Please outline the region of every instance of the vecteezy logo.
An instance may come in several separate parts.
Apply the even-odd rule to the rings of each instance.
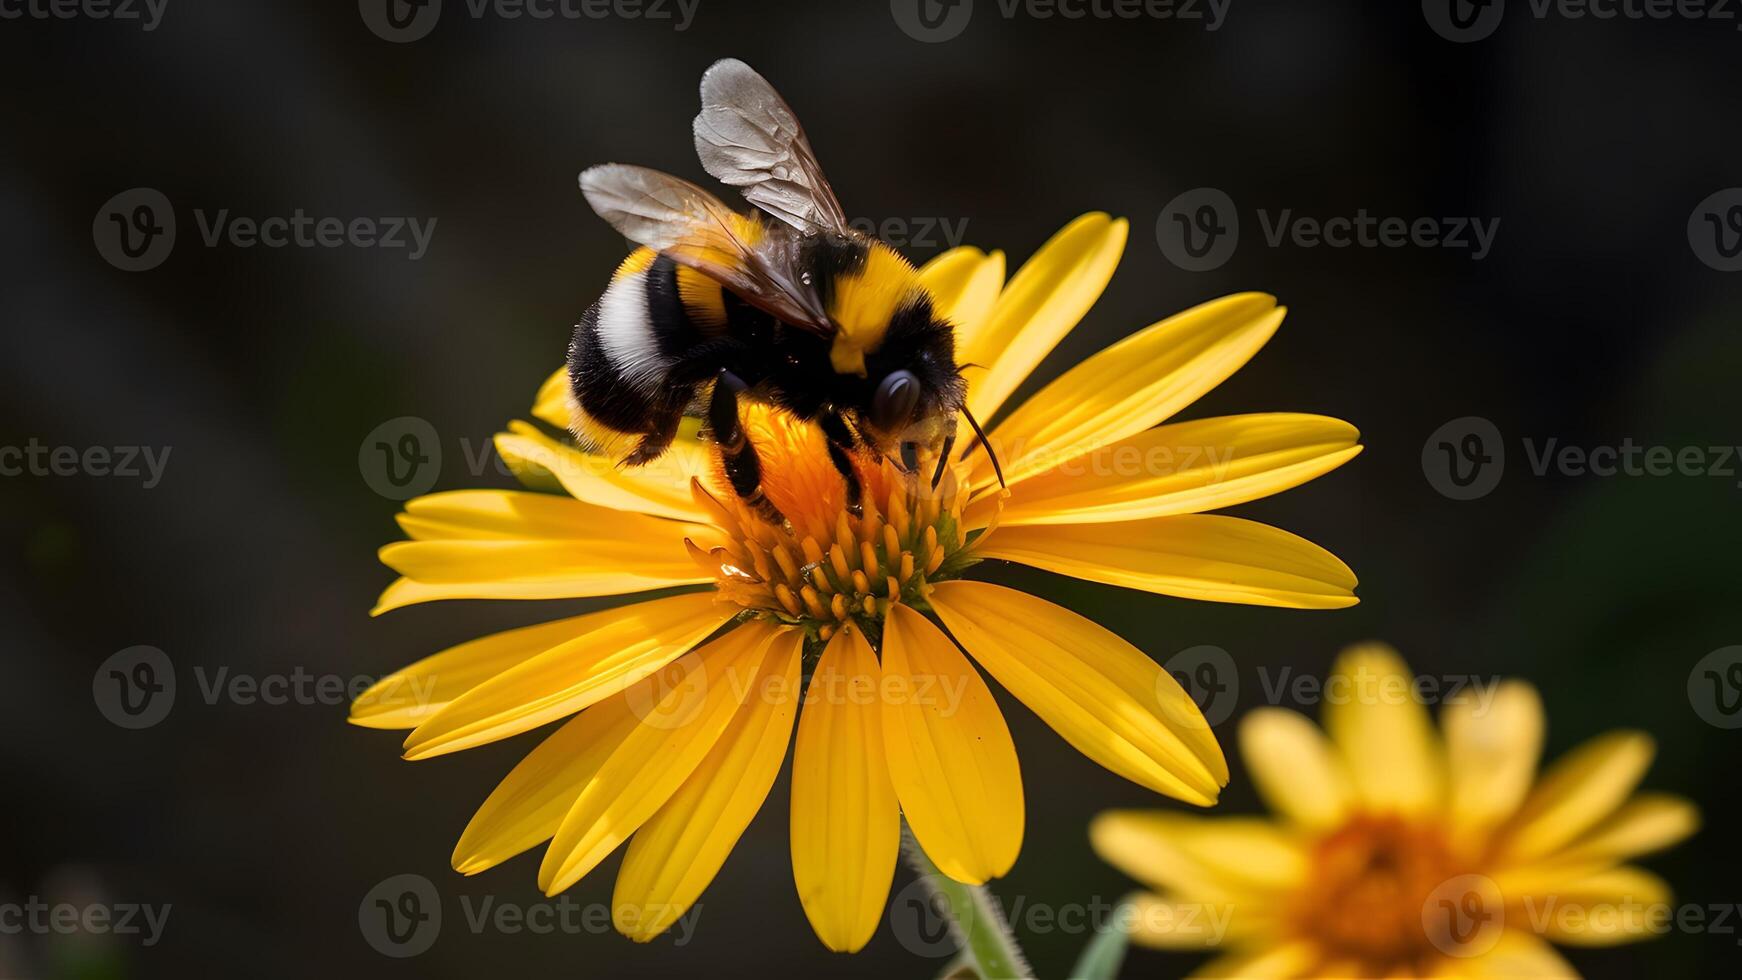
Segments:
[[[902,31],[916,40],[927,43],[939,43],[954,39],[965,30],[972,16],[974,0],[890,0],[891,15]]]
[[[1157,242],[1167,259],[1181,269],[1197,272],[1213,270],[1227,262],[1238,246],[1239,230],[1238,213],[1231,198],[1216,187],[1200,187],[1180,194],[1171,200],[1158,217],[1156,227]]]
[[[431,881],[418,874],[401,874],[380,882],[365,895],[358,909],[359,928],[368,944],[383,955],[394,958],[410,958],[426,952],[435,942],[441,930],[442,916],[440,897]]]
[[[359,471],[370,488],[382,496],[394,500],[404,500],[427,493],[439,478],[442,463],[440,446],[434,427],[423,418],[404,416],[382,423],[365,436],[359,447],[358,456]]]
[[[381,39],[394,43],[407,43],[416,41],[428,35],[440,18],[442,0],[359,0],[359,13],[366,26]]]
[[[892,932],[902,947],[917,956],[939,958],[953,954],[957,948],[956,940],[952,937],[948,917],[938,903],[942,901],[922,875],[895,894],[889,906],[888,918]]]
[[[1421,914],[1423,927],[1430,942],[1443,953],[1457,957],[1480,956],[1490,951],[1498,942],[1504,929],[1504,903],[1497,884],[1490,878],[1477,874],[1465,874],[1447,880],[1434,889],[1423,903]]]
[[[710,681],[704,658],[685,656],[668,664],[626,690],[623,697],[631,710],[644,725],[661,730],[678,730],[696,720],[707,706],[707,694]],[[719,679],[719,683],[732,683],[734,679],[728,676]]]
[[[1200,645],[1181,650],[1164,663],[1164,677],[1157,680],[1157,696],[1164,708],[1171,703],[1168,679],[1176,682],[1195,702],[1208,725],[1214,726],[1226,720],[1234,710],[1239,696],[1239,678],[1233,658],[1225,649],[1211,645]]]
[[[1690,244],[1695,254],[1703,263],[1719,271],[1732,272],[1742,270],[1742,187],[1721,190],[1709,196],[1695,208],[1688,221],[1688,233]]]
[[[1485,39],[1496,30],[1504,15],[1504,0],[1423,0],[1422,7],[1425,20],[1435,32],[1447,40],[1459,43],[1467,43]]]
[[[130,272],[146,271],[160,265],[173,249],[176,228],[173,208],[165,195],[153,188],[139,187],[120,193],[111,198],[99,209],[93,222],[93,240],[100,255],[115,268]]]
[[[1689,701],[1695,712],[1706,722],[1716,727],[1727,729],[1742,728],[1742,645],[1721,648],[1708,654],[1699,661],[1690,672],[1687,684]]]
[[[99,711],[107,720],[121,728],[136,730],[152,727],[165,719],[173,708],[176,687],[173,666],[167,655],[158,648],[142,645],[124,649],[110,656],[94,672],[92,684],[93,699]]]
[[[1469,416],[1447,422],[1432,433],[1422,446],[1421,461],[1424,474],[1436,491],[1453,500],[1472,500],[1487,496],[1498,484],[1504,472],[1504,445],[1497,427],[1483,417]]]

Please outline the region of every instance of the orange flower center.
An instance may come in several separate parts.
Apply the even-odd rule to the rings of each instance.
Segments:
[[[874,634],[892,602],[922,605],[930,583],[957,575],[972,562],[961,517],[968,498],[968,466],[947,466],[935,490],[929,483],[936,461],[922,461],[916,473],[903,473],[887,460],[854,459],[863,494],[858,514],[848,507],[847,485],[829,458],[825,438],[818,427],[772,409],[746,404],[743,425],[761,463],[763,493],[787,520],[777,526],[732,493],[717,458],[712,493],[696,484],[697,496],[728,540],[710,551],[688,542],[692,557],[717,578],[720,593],[750,611],[814,631],[820,640],[829,638],[841,624],[856,619]]]
[[[1294,925],[1325,948],[1331,962],[1358,962],[1364,976],[1426,975],[1429,966],[1443,951],[1427,933],[1423,910],[1447,884],[1463,874],[1440,827],[1388,815],[1363,815],[1318,841],[1313,856],[1312,888],[1294,909]]]

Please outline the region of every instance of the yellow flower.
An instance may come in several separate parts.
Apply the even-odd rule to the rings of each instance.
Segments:
[[[1446,704],[1436,733],[1403,661],[1389,648],[1368,645],[1344,652],[1325,686],[1324,734],[1301,714],[1278,708],[1257,708],[1243,719],[1238,741],[1251,778],[1280,819],[1200,818],[1163,812],[1111,811],[1092,822],[1091,841],[1101,856],[1154,890],[1136,898],[1132,935],[1140,943],[1163,949],[1225,952],[1202,968],[1202,976],[1277,977],[1521,977],[1577,975],[1548,942],[1579,946],[1607,945],[1655,935],[1667,921],[1669,889],[1659,878],[1622,861],[1672,845],[1694,831],[1699,817],[1692,803],[1663,794],[1633,794],[1653,755],[1653,741],[1642,732],[1614,732],[1584,743],[1536,777],[1545,721],[1534,687],[1514,680]]]
[[[1271,297],[1249,293],[1212,302],[1159,322],[1079,365],[1012,412],[993,432],[1010,490],[1002,492],[983,449],[948,467],[935,491],[882,464],[859,462],[866,504],[855,516],[815,426],[747,405],[746,429],[762,460],[764,493],[789,522],[775,528],[729,493],[706,443],[686,437],[650,467],[624,469],[523,422],[497,437],[498,450],[527,484],[558,493],[481,490],[432,494],[409,502],[399,521],[411,540],[386,545],[380,557],[402,576],[383,593],[376,612],[443,598],[550,599],[706,587],[470,641],[385,678],[352,706],[355,724],[410,730],[405,757],[422,759],[485,744],[571,716],[490,795],[460,839],[453,866],[475,874],[548,840],[539,883],[551,895],[568,888],[627,840],[614,898],[618,928],[639,941],[660,934],[698,898],[767,796],[796,727],[791,808],[792,871],[809,921],[830,949],[858,950],[874,932],[894,874],[901,816],[944,873],[973,884],[1007,872],[1021,847],[1025,807],[1015,748],[990,690],[960,648],[1088,757],[1147,788],[1199,805],[1213,804],[1228,775],[1220,748],[1186,693],[1140,650],[1085,618],[1025,593],[960,577],[982,558],[1007,559],[1091,580],[1191,598],[1306,608],[1352,605],[1355,577],[1339,559],[1299,537],[1250,521],[1200,512],[1269,495],[1323,474],[1360,452],[1354,427],[1319,416],[1266,414],[1159,425],[1240,367],[1272,334],[1284,316]],[[987,420],[1100,295],[1123,251],[1127,223],[1092,213],[1067,226],[1006,284],[1002,254],[957,248],[921,272],[957,329],[974,412]],[[561,371],[542,388],[534,415],[560,429],[570,417]]]

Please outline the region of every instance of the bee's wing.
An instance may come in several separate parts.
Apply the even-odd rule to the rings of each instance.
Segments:
[[[692,124],[696,146],[703,167],[720,182],[740,188],[748,201],[801,232],[845,234],[849,224],[792,109],[766,80],[742,61],[727,59],[715,63],[701,78],[702,109]]]
[[[787,236],[760,236],[763,240],[752,245],[738,232],[742,219],[707,191],[679,178],[646,168],[615,163],[589,168],[579,176],[580,187],[592,208],[621,234],[711,278],[747,302],[792,325],[826,335],[834,333],[816,289],[805,282],[798,264],[798,242]]]

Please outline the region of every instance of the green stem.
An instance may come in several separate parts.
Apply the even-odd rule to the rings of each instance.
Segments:
[[[986,887],[960,883],[942,873],[920,847],[903,819],[903,848],[910,864],[919,875],[934,900],[934,905],[948,920],[962,954],[945,974],[956,977],[964,967],[983,980],[1026,980],[1034,975],[1011,931],[1000,906]]]

